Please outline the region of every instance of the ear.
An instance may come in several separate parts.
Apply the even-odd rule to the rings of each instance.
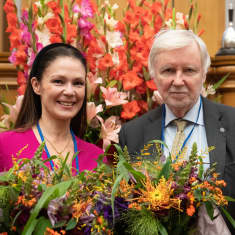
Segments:
[[[34,77],[31,79],[31,84],[34,91],[37,95],[40,95],[40,82],[36,79],[38,78]]]

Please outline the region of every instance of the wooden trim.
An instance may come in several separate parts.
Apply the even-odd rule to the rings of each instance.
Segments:
[[[10,52],[0,52],[0,63],[9,63],[9,60],[8,59],[10,55]]]
[[[9,63],[0,63],[0,86],[10,86],[16,88],[18,86],[17,83],[17,72],[15,66]]]

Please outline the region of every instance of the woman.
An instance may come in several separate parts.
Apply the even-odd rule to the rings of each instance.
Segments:
[[[86,127],[86,61],[80,51],[70,45],[59,43],[55,43],[45,47],[39,52],[34,61],[28,82],[21,109],[15,124],[15,130],[4,132],[0,134],[0,171],[5,171],[12,167],[12,155],[16,156],[19,150],[24,149],[18,158],[32,158],[36,150],[41,143],[45,140],[45,149],[41,158],[45,159],[53,155],[59,156],[63,159],[69,153],[68,163],[72,161],[74,153],[78,152],[78,154],[72,163],[73,167],[78,171],[91,170],[96,167],[96,160],[103,151],[95,145],[88,143],[81,139],[83,137]],[[48,167],[54,168],[54,162],[50,160]]]

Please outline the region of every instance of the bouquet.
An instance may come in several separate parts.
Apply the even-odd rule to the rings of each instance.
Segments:
[[[116,161],[113,167],[102,163],[102,155],[98,161],[98,167],[92,171],[85,171],[73,176],[71,167],[65,160],[52,156],[49,160],[56,160],[58,165],[52,173],[45,165],[40,156],[45,145],[40,146],[32,160],[18,157],[23,154],[23,148],[14,159],[14,167],[0,177],[0,232],[7,234],[110,234],[149,234],[192,234],[199,228],[197,223],[199,209],[205,204],[206,212],[211,220],[215,219],[213,210],[217,207],[224,211],[235,227],[234,221],[227,213],[225,208],[230,198],[224,196],[221,189],[227,185],[224,181],[217,178],[214,165],[204,172],[203,167],[203,157],[198,155],[196,145],[194,145],[188,161],[172,160],[170,156],[166,159],[162,158],[159,141],[153,141],[140,154],[141,161],[131,162],[128,152],[116,145],[117,152],[113,155]],[[159,150],[154,161],[144,160],[150,154],[149,149],[153,144]]]
[[[50,43],[59,42],[68,43],[82,50],[88,62],[87,89],[88,96],[87,113],[87,120],[88,126],[84,139],[90,142],[101,145],[105,148],[112,143],[118,143],[118,134],[121,124],[142,114],[162,103],[153,80],[149,75],[147,65],[148,56],[154,35],[162,28],[178,29],[176,28],[191,29],[200,36],[204,30],[197,30],[202,15],[198,14],[196,1],[189,0],[189,10],[187,15],[180,12],[175,12],[173,1],[165,0],[128,0],[122,16],[117,18],[116,13],[119,6],[108,1],[94,0],[61,0],[57,1],[47,0],[38,0],[33,2],[28,9],[21,9],[21,18],[17,18],[17,10],[13,0],[6,0],[4,6],[8,24],[7,32],[9,33],[11,55],[8,60],[15,65],[18,72],[17,83],[19,84],[18,93],[23,95],[31,66],[37,52]],[[202,91],[204,95],[214,93],[214,87],[209,85],[209,89]],[[12,128],[13,125],[5,125],[5,128]]]

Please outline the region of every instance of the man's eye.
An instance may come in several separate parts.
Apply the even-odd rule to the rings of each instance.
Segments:
[[[184,71],[186,73],[192,73],[196,72],[196,70],[192,68],[185,68]]]
[[[163,72],[164,73],[168,74],[169,73],[174,73],[175,70],[171,68],[166,68],[168,69],[164,69]]]

